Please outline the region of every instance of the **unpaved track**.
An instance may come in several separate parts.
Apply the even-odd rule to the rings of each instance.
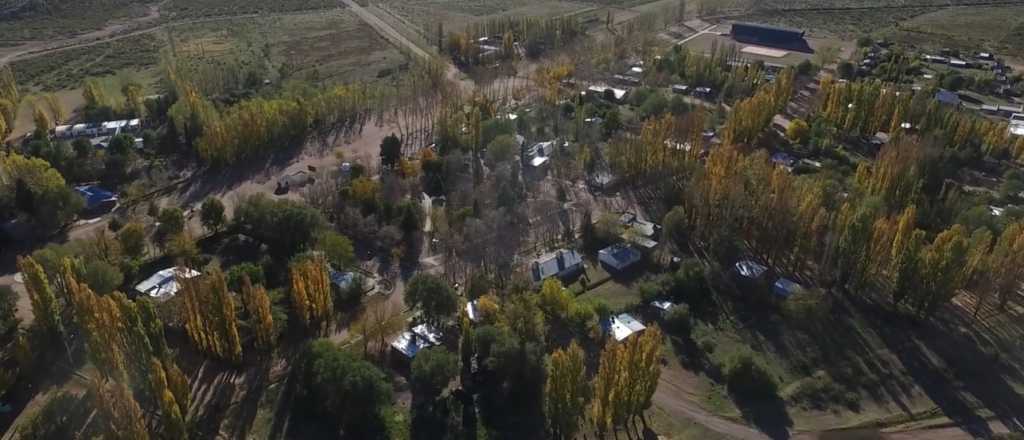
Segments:
[[[745,425],[712,414],[700,407],[695,401],[700,397],[695,393],[694,378],[687,377],[685,373],[675,368],[663,368],[653,400],[654,404],[663,409],[674,418],[691,420],[702,425],[711,430],[740,440],[772,440],[768,436]]]
[[[404,36],[388,24],[352,0],[341,0],[344,4],[354,12],[364,21],[372,27],[386,39],[398,45],[404,46],[418,57],[425,59],[431,59],[432,55],[422,49]]]

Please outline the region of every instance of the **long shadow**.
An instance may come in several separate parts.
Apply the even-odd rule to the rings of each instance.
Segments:
[[[773,396],[769,398],[745,398],[737,396],[733,396],[734,401],[741,413],[743,418],[772,439],[781,440],[790,438],[789,430],[793,427],[793,422],[789,415],[784,402],[779,396]]]
[[[266,390],[269,378],[269,374],[271,369],[272,358],[267,357],[258,360],[258,364],[256,365],[247,372],[246,385],[246,392],[243,398],[238,404],[238,408],[232,437],[240,440],[244,440],[248,438],[249,432],[254,422],[259,409],[259,404]]]

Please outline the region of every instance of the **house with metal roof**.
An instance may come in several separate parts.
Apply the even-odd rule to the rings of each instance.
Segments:
[[[441,333],[427,324],[421,324],[414,327],[408,331],[404,332],[391,342],[391,347],[406,358],[411,360],[415,357],[417,353],[423,349],[440,345],[441,341]]]
[[[767,267],[751,260],[741,260],[735,264],[735,269],[740,276],[751,279],[758,279],[762,277],[767,270]]]
[[[629,314],[624,313],[619,315],[611,316],[602,323],[602,328],[605,333],[613,337],[616,341],[621,342],[627,339],[634,334],[644,331],[646,326]]]
[[[96,185],[76,186],[75,190],[85,201],[85,211],[90,212],[95,212],[113,209],[117,204],[119,199],[117,195]]]
[[[529,267],[531,280],[535,283],[539,283],[548,278],[553,277],[557,277],[561,279],[569,278],[582,272],[584,268],[582,255],[577,251],[570,249],[561,249],[541,256],[531,262]]]
[[[598,261],[607,268],[620,272],[625,271],[637,263],[642,259],[642,252],[627,244],[620,243],[601,249],[598,253]]]
[[[138,284],[134,288],[139,294],[146,295],[159,301],[163,301],[172,297],[181,289],[177,281],[180,278],[189,279],[202,275],[197,271],[192,269],[181,267],[171,267],[159,271]]]

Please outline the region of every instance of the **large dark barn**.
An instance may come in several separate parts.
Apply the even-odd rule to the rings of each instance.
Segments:
[[[786,50],[804,52],[813,52],[808,43],[804,38],[805,32],[803,31],[771,26],[765,25],[746,23],[734,23],[732,27],[730,34],[734,40],[742,43],[751,44],[782,49]]]

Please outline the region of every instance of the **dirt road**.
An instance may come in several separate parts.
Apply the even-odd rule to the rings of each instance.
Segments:
[[[661,408],[674,417],[680,419],[688,419],[700,424],[711,430],[737,439],[748,440],[772,440],[768,436],[743,424],[737,423],[710,413],[699,406],[696,402],[701,397],[696,394],[697,385],[695,377],[690,376],[685,372],[675,368],[663,368],[659,383],[653,398],[654,404]]]
[[[403,46],[416,56],[425,59],[431,59],[432,55],[422,49],[404,36],[388,24],[358,4],[353,0],[340,0],[365,22],[373,28],[386,39],[399,46]]]

